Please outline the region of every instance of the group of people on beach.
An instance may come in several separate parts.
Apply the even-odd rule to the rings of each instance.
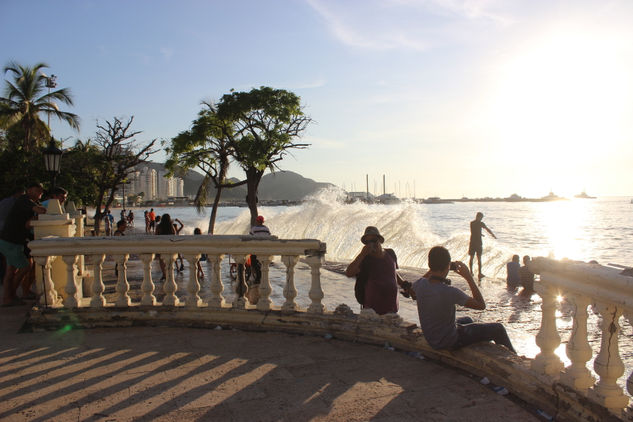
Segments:
[[[428,252],[428,263],[429,269],[423,276],[413,283],[404,280],[397,272],[398,268],[397,256],[393,250],[383,247],[384,239],[377,227],[368,226],[361,238],[362,250],[348,266],[345,273],[349,277],[356,277],[355,296],[363,308],[370,308],[378,314],[397,313],[399,306],[399,293],[416,301],[422,331],[429,345],[436,349],[457,349],[476,342],[491,341],[504,346],[512,352],[516,353],[503,325],[499,323],[476,323],[469,317],[456,318],[456,305],[477,310],[485,310],[486,303],[472,274],[474,256],[477,256],[479,281],[485,277],[481,272],[482,236],[481,229],[485,230],[496,239],[494,234],[483,222],[483,213],[479,212],[470,224],[471,234],[468,251],[470,258],[468,266],[461,261],[452,261],[450,253],[444,246],[435,246]],[[468,283],[469,294],[452,285],[447,277],[451,271],[459,275]]]

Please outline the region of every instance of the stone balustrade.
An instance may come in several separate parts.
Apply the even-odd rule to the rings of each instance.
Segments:
[[[620,356],[619,347],[620,321],[622,316],[633,322],[633,277],[621,275],[620,270],[595,264],[567,261],[558,261],[546,258],[536,258],[529,266],[530,270],[540,275],[540,282],[535,283],[536,292],[542,297],[542,323],[535,341],[541,351],[532,362],[531,368],[537,372],[555,379],[619,415],[628,404],[629,399],[617,382],[624,373],[625,368]],[[572,306],[573,324],[571,334],[566,346],[566,352],[571,364],[565,368],[555,351],[561,342],[556,325],[556,311],[562,297]],[[595,358],[593,368],[600,378],[596,381],[587,367],[587,363],[593,356],[593,351],[588,340],[588,309],[599,315],[599,328],[601,332],[601,346]],[[633,395],[633,374],[628,380],[627,389]]]
[[[262,274],[256,310],[267,311],[274,308],[270,297],[272,290],[268,272],[268,265],[274,256],[279,256],[286,267],[286,285],[283,291],[285,302],[279,305],[285,310],[298,310],[296,302],[297,291],[294,285],[294,267],[302,256],[311,269],[310,305],[308,309],[309,313],[324,313],[323,294],[320,281],[320,268],[327,246],[316,239],[282,240],[273,236],[261,237],[225,235],[205,236],[140,236],[65,238],[51,237],[29,242],[31,253],[43,275],[43,283],[37,283],[41,294],[40,305],[47,307],[58,307],[73,308],[88,307],[99,308],[107,306],[104,295],[103,266],[106,255],[112,256],[118,265],[115,307],[129,307],[133,305],[130,298],[130,285],[127,278],[127,265],[130,253],[139,254],[143,267],[142,296],[139,305],[150,306],[183,306],[189,308],[207,307],[213,309],[233,308],[244,309],[249,305],[246,295],[248,288],[243,272],[237,276],[235,301],[228,305],[222,295],[224,288],[221,277],[220,265],[225,255],[230,254],[237,263],[244,263],[247,254],[256,254],[262,265]],[[190,267],[187,294],[183,302],[175,295],[177,288],[174,275],[174,266],[179,253],[188,261]],[[204,304],[199,295],[201,286],[195,270],[202,254],[206,254],[212,267],[209,289],[212,294]],[[165,295],[161,303],[157,302],[154,292],[156,288],[152,275],[152,264],[159,253],[166,267],[166,279],[162,287]],[[89,290],[91,295],[88,300],[81,297],[81,280],[76,266],[81,257],[85,257],[85,263],[91,274]],[[66,265],[65,280],[53,280],[52,262],[60,258]],[[63,292],[58,292],[55,286],[63,286]]]

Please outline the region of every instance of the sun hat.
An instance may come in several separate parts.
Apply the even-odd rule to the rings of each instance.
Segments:
[[[373,226],[367,226],[365,230],[364,234],[361,238],[361,242],[364,244],[367,244],[366,238],[369,236],[374,235],[378,237],[381,243],[384,243],[384,239],[377,228]]]

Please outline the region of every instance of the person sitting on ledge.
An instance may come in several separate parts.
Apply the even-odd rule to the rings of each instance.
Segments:
[[[512,260],[506,264],[507,272],[507,288],[511,290],[515,290],[519,286],[520,282],[520,277],[519,273],[520,265],[519,255],[513,255]]]
[[[455,318],[455,304],[473,309],[482,310],[486,307],[484,299],[473,278],[467,266],[461,262],[451,262],[450,252],[444,247],[436,246],[429,251],[428,260],[430,270],[425,276],[412,284],[405,281],[404,287],[417,302],[420,324],[428,344],[435,349],[446,349],[455,350],[474,343],[488,341],[493,341],[508,348],[511,352],[516,353],[503,325],[499,323],[474,323],[470,317]],[[460,289],[450,285],[450,281],[446,277],[451,269],[464,278],[469,285],[472,295],[471,297]]]

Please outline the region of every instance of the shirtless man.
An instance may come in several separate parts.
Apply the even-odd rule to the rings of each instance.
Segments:
[[[471,234],[469,248],[469,252],[470,257],[469,262],[469,268],[472,275],[473,273],[473,259],[476,253],[477,256],[478,268],[478,279],[480,280],[485,277],[482,273],[481,255],[482,253],[482,228],[486,230],[492,237],[496,239],[495,235],[486,225],[482,220],[484,216],[482,212],[478,212],[476,215],[476,219],[470,222],[470,228]]]

